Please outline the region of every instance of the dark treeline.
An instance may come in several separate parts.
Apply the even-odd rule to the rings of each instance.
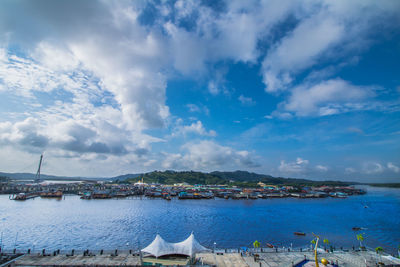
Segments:
[[[306,185],[310,186],[331,185],[350,185],[346,182],[336,181],[316,181],[304,179],[274,177],[267,175],[252,173],[244,171],[226,172],[215,172],[207,173],[191,171],[182,171],[180,172],[168,170],[166,171],[155,171],[143,174],[136,177],[127,179],[128,182],[135,182],[143,178],[144,182],[148,183],[171,184],[181,183],[210,185],[211,184],[223,185],[223,184],[242,187],[258,187],[258,183],[261,182],[271,185]]]
[[[383,187],[396,188],[400,188],[400,183],[371,183],[368,185],[376,187]]]

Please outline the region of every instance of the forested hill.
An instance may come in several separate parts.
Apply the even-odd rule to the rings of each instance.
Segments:
[[[209,173],[190,171],[184,171],[180,172],[167,170],[169,171],[155,171],[139,175],[138,177],[133,177],[126,180],[134,183],[135,182],[143,178],[144,182],[149,183],[172,184],[178,183],[199,184],[225,184],[241,186],[257,186],[258,181],[267,184],[271,184],[275,185],[279,184],[292,185],[346,185],[350,183],[335,181],[316,181],[304,179],[273,177],[269,175],[258,174],[245,171],[225,172],[221,172],[217,171]]]

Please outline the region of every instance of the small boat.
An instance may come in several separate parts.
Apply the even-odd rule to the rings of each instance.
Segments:
[[[352,227],[352,230],[355,231],[359,231],[363,228],[359,227]]]
[[[26,200],[27,198],[26,194],[24,193],[21,193],[17,194],[17,195],[10,198],[10,199],[15,200]]]
[[[294,232],[294,235],[300,236],[304,236],[307,234],[303,232]]]
[[[62,198],[63,194],[63,192],[59,190],[55,191],[46,191],[41,193],[40,196],[40,197],[45,198]]]
[[[271,244],[269,243],[265,244],[268,246],[266,247],[273,248],[275,247]]]
[[[168,194],[168,196],[165,196],[165,200],[171,200],[171,198]]]

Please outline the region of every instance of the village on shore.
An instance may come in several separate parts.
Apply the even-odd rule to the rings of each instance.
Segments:
[[[353,186],[342,186],[322,185],[318,186],[296,185],[269,185],[262,182],[257,183],[257,187],[249,188],[225,185],[192,185],[185,183],[179,183],[170,185],[151,183],[146,183],[141,180],[132,183],[128,182],[124,183],[120,183],[100,181],[32,181],[11,180],[4,182],[0,182],[0,194],[10,194],[10,199],[17,200],[24,200],[37,197],[61,198],[66,194],[71,194],[80,195],[82,199],[98,199],[121,198],[136,196],[144,196],[150,198],[162,198],[168,200],[175,198],[182,199],[210,199],[217,198],[232,199],[285,198],[289,197],[296,198],[324,198],[328,197],[343,198],[353,195],[365,194],[366,192]]]

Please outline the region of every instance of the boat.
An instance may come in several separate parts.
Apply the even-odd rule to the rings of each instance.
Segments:
[[[304,236],[307,234],[303,232],[294,232],[294,235],[300,236]]]
[[[267,245],[267,247],[271,248],[275,248],[273,247],[275,246],[269,243],[265,244]]]
[[[359,227],[352,227],[353,232],[354,231],[366,230],[369,228]]]
[[[83,193],[83,195],[79,198],[82,199],[91,199],[92,197],[92,196],[91,192],[87,192]]]
[[[169,200],[170,201],[172,199],[169,195],[165,197],[165,200]]]
[[[19,194],[15,195],[14,194],[10,196],[9,197],[10,200],[23,200],[32,199],[38,196],[40,196],[36,193],[17,193]]]
[[[62,198],[63,194],[63,192],[59,190],[55,191],[50,191],[42,192],[40,195],[40,197],[45,198]]]
[[[27,198],[25,193],[20,193],[16,195],[16,196],[10,199],[14,200],[26,200]]]

